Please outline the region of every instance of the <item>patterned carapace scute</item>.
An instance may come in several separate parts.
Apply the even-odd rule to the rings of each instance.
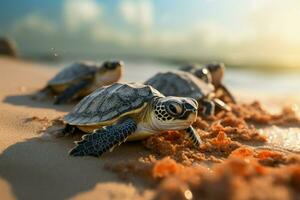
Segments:
[[[152,87],[146,85],[134,83],[115,83],[109,86],[103,87],[98,89],[80,101],[75,107],[72,112],[65,116],[65,121],[70,124],[75,125],[90,125],[111,120],[118,117],[124,113],[132,111],[137,109],[143,106],[145,102],[149,102],[155,97],[163,97],[163,95]]]
[[[87,63],[79,62],[77,63],[75,63],[65,68],[61,71],[54,77],[50,80],[49,79],[48,85],[53,85],[69,83],[79,80],[91,77],[96,73],[97,69],[96,65],[91,63]]]
[[[163,94],[166,96],[175,96],[190,97],[198,100],[209,95],[212,91],[213,93],[214,89],[213,85],[209,84],[208,84],[189,73],[180,71],[173,71],[171,72],[159,73],[154,76],[145,82],[145,84],[150,85],[157,89],[158,90]]]

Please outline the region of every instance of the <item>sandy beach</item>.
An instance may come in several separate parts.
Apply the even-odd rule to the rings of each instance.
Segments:
[[[130,183],[123,182],[114,174],[104,169],[103,165],[108,162],[133,159],[139,156],[143,153],[142,148],[138,143],[128,145],[128,144],[123,145],[115,150],[110,154],[105,155],[99,159],[88,157],[78,159],[68,156],[68,151],[73,145],[73,141],[77,139],[72,137],[62,138],[41,138],[38,132],[43,126],[40,122],[27,120],[33,117],[52,119],[63,115],[73,106],[55,106],[50,102],[38,102],[31,99],[29,95],[40,88],[57,71],[52,69],[42,68],[37,64],[1,57],[0,60],[1,87],[0,94],[1,98],[0,109],[1,120],[0,131],[1,138],[0,143],[0,195],[1,199],[89,199],[95,199],[101,197],[101,199],[132,199],[142,195],[151,196],[151,192],[146,192],[144,195],[139,192],[143,187],[137,180]]]
[[[73,141],[78,139],[78,136],[71,136],[62,138],[46,137],[41,137],[40,131],[43,126],[43,121],[38,119],[46,118],[50,120],[62,116],[71,109],[73,105],[55,106],[49,101],[40,101],[32,100],[30,95],[42,87],[59,69],[42,67],[38,64],[20,60],[0,57],[0,71],[1,77],[0,96],[1,100],[0,105],[0,134],[1,138],[0,143],[0,195],[1,199],[29,199],[33,200],[38,199],[136,199],[141,198],[150,199],[152,196],[152,191],[147,189],[143,182],[133,177],[128,182],[120,180],[117,175],[109,171],[104,168],[105,164],[115,162],[133,160],[147,153],[139,142],[123,144],[112,152],[104,155],[100,158],[84,157],[80,158],[76,158],[68,156],[68,151],[73,145]],[[276,103],[287,103],[277,99]],[[249,100],[245,94],[243,100]],[[35,120],[31,119],[35,116]]]
[[[300,0],[272,1],[191,1],[169,0],[163,1],[141,0],[102,1],[98,0],[20,1],[3,0],[0,9],[0,200],[177,200],[300,200]],[[191,96],[194,100],[182,98]]]

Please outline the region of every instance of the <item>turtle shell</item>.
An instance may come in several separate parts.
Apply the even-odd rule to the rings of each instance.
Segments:
[[[181,71],[190,72],[190,73],[194,71],[196,68],[197,70],[197,66],[192,64],[188,65],[187,65],[180,68]]]
[[[83,79],[90,78],[88,77],[93,77],[97,70],[97,66],[90,63],[77,62],[79,63],[75,63],[65,68],[61,71],[54,77],[50,80],[48,81],[48,85],[57,85],[70,83],[76,81]]]
[[[98,89],[80,101],[70,113],[66,115],[64,119],[68,124],[80,126],[83,125],[94,125],[105,122],[113,120],[117,118],[122,115],[123,116],[132,111],[134,111],[142,107],[151,100],[155,97],[163,97],[163,95],[151,86],[141,84],[133,83],[115,83],[109,86],[102,87]]]
[[[203,81],[199,79],[190,73],[181,71],[173,71],[171,72],[159,73],[155,75],[144,83],[147,85],[151,85],[158,90],[163,94],[166,96],[175,96],[190,97],[198,100],[202,98],[207,96],[214,91],[214,86]]]

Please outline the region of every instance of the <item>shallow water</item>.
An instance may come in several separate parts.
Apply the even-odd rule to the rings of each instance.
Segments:
[[[300,129],[294,127],[284,128],[276,126],[270,126],[270,127],[259,129],[260,134],[264,135],[268,137],[268,143],[275,147],[277,147],[296,152],[300,153]]]

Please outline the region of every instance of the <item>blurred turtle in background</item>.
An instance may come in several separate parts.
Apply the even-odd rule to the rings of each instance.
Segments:
[[[215,89],[213,84],[204,81],[195,76],[191,73],[182,71],[168,71],[170,72],[158,73],[149,79],[143,84],[150,85],[159,91],[166,96],[190,97],[197,100],[199,104],[199,109],[202,109],[202,114],[207,117],[213,115],[215,111],[215,105],[222,109],[228,111],[232,109],[229,106],[221,100],[215,97],[215,92],[214,94]]]
[[[11,41],[11,40],[4,38],[0,38],[0,55],[4,55],[13,57],[17,57],[17,53],[16,48],[14,42]]]
[[[78,62],[71,65],[67,67],[62,70],[48,82],[47,86],[39,92],[44,96],[50,94],[56,95],[55,104],[59,104],[66,103],[72,100],[77,98],[81,98],[91,93],[98,88],[107,85],[117,82],[121,78],[123,69],[123,61],[105,61],[102,65],[98,65],[93,63],[83,62]]]
[[[236,101],[234,97],[224,84],[222,82],[225,72],[225,67],[224,63],[211,63],[202,67],[192,64],[187,65],[180,68],[180,70],[192,73],[194,75],[207,83],[211,83],[214,85],[216,92],[220,91],[228,98],[230,102],[235,103],[236,103]]]

